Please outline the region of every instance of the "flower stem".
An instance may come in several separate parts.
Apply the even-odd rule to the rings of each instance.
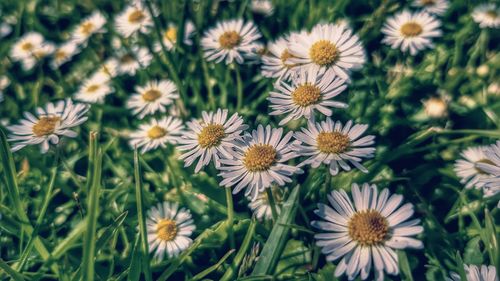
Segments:
[[[235,242],[233,229],[234,211],[233,204],[233,200],[230,186],[225,188],[226,193],[227,211],[227,220],[228,232],[230,247],[231,249],[235,249]]]
[[[277,221],[277,216],[278,218],[277,211],[275,201],[273,196],[271,188],[266,188],[266,191],[269,203],[271,207],[271,210],[274,223],[275,222]]]
[[[243,104],[243,88],[240,71],[239,70],[239,66],[235,64],[235,69],[237,88],[237,110],[240,110]]]

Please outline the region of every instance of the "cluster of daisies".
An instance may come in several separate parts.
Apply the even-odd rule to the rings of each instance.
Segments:
[[[203,111],[200,118],[195,118],[185,123],[176,114],[175,102],[179,97],[177,85],[168,79],[154,80],[135,87],[135,92],[129,96],[126,105],[138,119],[143,120],[138,129],[129,134],[130,145],[143,153],[170,145],[182,152],[180,159],[197,174],[212,163],[221,177],[220,186],[232,189],[233,195],[243,191],[256,217],[261,220],[272,218],[271,201],[279,203],[283,196],[282,187],[292,182],[295,174],[302,173],[305,166],[322,167],[334,176],[354,168],[367,173],[362,160],[375,157],[374,136],[365,134],[369,125],[355,123],[351,120],[344,122],[332,119],[333,114],[348,107],[344,93],[351,81],[353,71],[361,69],[366,60],[365,50],[359,38],[346,22],[317,24],[310,30],[290,32],[265,45],[258,41],[262,36],[254,22],[235,19],[220,22],[204,33],[200,43],[206,60],[213,63],[238,64],[260,60],[262,76],[274,79],[274,89],[269,93],[270,115],[280,117],[279,127],[294,120],[306,120],[306,126],[287,132],[281,128],[259,123],[252,129],[239,114],[220,108],[212,112]],[[411,203],[403,204],[403,196],[390,193],[387,188],[381,191],[373,184],[351,185],[351,195],[342,190],[327,194],[328,204],[319,203],[314,213],[321,219],[310,223],[320,231],[314,237],[329,261],[337,261],[335,276],[346,275],[350,281],[358,277],[366,281],[373,270],[376,280],[383,280],[385,274],[399,275],[397,250],[407,248],[422,249],[424,244],[414,237],[423,232],[419,219],[411,219],[415,210]],[[81,84],[73,98],[83,103],[75,103],[69,99],[37,108],[35,114],[25,112],[20,124],[8,126],[14,152],[28,145],[40,144],[42,153],[48,152],[50,144],[58,145],[62,137],[76,137],[75,128],[85,122],[91,104],[105,102],[105,97],[115,91],[114,78],[119,75],[133,75],[152,64],[154,52],[175,51],[179,39],[186,45],[193,45],[191,38],[196,29],[188,20],[181,35],[173,23],[160,33],[162,38],[148,48],[139,44],[139,39],[153,30],[159,12],[154,6],[135,0],[114,18],[114,28],[120,37],[137,44],[124,45],[120,39],[115,41],[116,53],[101,63],[100,67]],[[417,11],[404,10],[389,18],[382,29],[384,43],[413,55],[433,45],[432,39],[441,35],[439,17],[445,13],[449,4],[447,0],[413,1]],[[35,32],[26,33],[12,48],[11,57],[29,71],[43,57],[52,56],[51,66],[57,68],[90,44],[89,40],[96,34],[107,32],[108,19],[99,12],[95,12],[75,27],[69,40],[57,47]],[[147,221],[149,248],[156,258],[174,257],[191,245],[195,225],[190,212],[174,203],[163,202],[149,210]],[[489,147],[471,148],[463,153],[465,159],[456,163],[456,171],[468,188],[474,186],[483,190],[486,197],[500,192],[500,142]],[[481,5],[471,15],[483,28],[499,27],[498,8],[493,5]],[[494,267],[465,267],[469,279],[480,275],[492,281],[496,273]],[[252,1],[252,9],[268,15],[274,11],[270,1]],[[457,280],[452,272],[450,280]]]

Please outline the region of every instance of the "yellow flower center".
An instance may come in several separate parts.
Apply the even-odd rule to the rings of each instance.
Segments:
[[[143,100],[148,102],[152,102],[156,100],[161,96],[161,92],[155,89],[150,89],[143,93],[142,96]]]
[[[66,58],[68,54],[63,50],[60,50],[60,49],[56,51],[54,55],[56,60],[62,60]]]
[[[94,84],[90,85],[87,89],[87,93],[90,93],[91,94],[96,92],[100,87],[98,84]]]
[[[486,12],[486,16],[492,19],[496,19],[498,16],[498,15],[497,11],[493,10],[489,10]]]
[[[310,49],[309,54],[313,62],[318,65],[323,66],[328,66],[334,63],[339,56],[339,52],[336,46],[331,42],[327,40],[321,40],[316,42],[312,45]]]
[[[171,241],[172,241],[176,238],[178,231],[178,229],[175,221],[171,219],[163,219],[158,222],[157,227],[156,233],[158,238],[159,239],[166,242]]]
[[[356,212],[351,218],[348,224],[348,232],[351,239],[355,241],[362,246],[370,246],[380,244],[387,240],[389,235],[389,224],[386,218],[381,215],[378,211],[374,210],[366,210],[364,211]]]
[[[142,22],[145,18],[145,14],[140,10],[135,9],[132,13],[130,13],[128,18],[129,22],[134,23],[138,23]]]
[[[294,57],[286,48],[282,53],[280,57],[281,60],[283,65],[288,68],[290,68],[296,66],[296,64],[287,64],[287,60]]]
[[[486,175],[489,174],[478,167],[478,164],[481,163],[492,165],[495,165],[491,160],[487,159],[482,159],[480,160],[475,162],[474,164],[474,168],[478,174]]]
[[[94,26],[91,22],[87,21],[87,22],[82,23],[80,27],[80,30],[83,34],[87,36],[91,34],[94,30]]]
[[[45,116],[40,118],[38,122],[32,127],[32,131],[33,133],[36,137],[40,137],[52,134],[54,132],[56,125],[60,122],[61,118],[57,116]]]
[[[291,94],[292,100],[295,104],[303,107],[311,105],[316,103],[320,100],[321,96],[321,91],[317,86],[307,83],[297,87]]]
[[[274,147],[270,145],[266,144],[255,144],[248,148],[244,155],[243,162],[248,171],[253,172],[264,171],[269,169],[276,159],[277,153]]]
[[[30,42],[26,42],[21,45],[21,49],[24,51],[31,51],[34,47],[34,45]]]
[[[222,48],[227,49],[232,49],[240,43],[241,38],[239,34],[235,31],[225,31],[219,38],[219,43]]]
[[[435,4],[435,0],[422,0],[420,1],[422,5],[427,6],[433,5]]]
[[[172,26],[171,25],[164,33],[164,38],[173,43],[175,43],[177,39],[177,28]]]
[[[417,23],[413,22],[409,22],[402,25],[400,30],[403,36],[406,37],[414,37],[419,35],[422,33],[423,29],[421,25]]]
[[[167,134],[167,131],[163,128],[159,126],[155,126],[148,130],[147,134],[150,139],[157,139],[163,137]]]
[[[317,145],[319,150],[324,153],[330,153],[335,154],[344,152],[348,149],[350,144],[350,140],[348,136],[343,134],[339,132],[320,132],[316,139]]]
[[[223,125],[211,123],[204,127],[200,133],[198,135],[198,141],[199,145],[203,148],[208,148],[213,147],[219,145],[222,140],[225,136],[225,133]]]
[[[124,55],[120,58],[120,62],[126,64],[131,63],[135,61],[135,58],[130,54],[126,54]]]

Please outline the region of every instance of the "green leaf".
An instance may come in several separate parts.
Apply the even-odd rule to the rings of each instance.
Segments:
[[[255,232],[256,223],[255,220],[252,220],[242,243],[238,252],[232,262],[230,266],[220,280],[221,281],[226,281],[232,280],[237,269],[243,260],[244,257],[249,247],[252,240],[252,238]]]
[[[481,238],[477,236],[468,241],[464,250],[464,262],[468,264],[482,264],[483,262],[483,254],[480,248],[480,244]]]
[[[413,277],[411,271],[410,264],[409,266],[408,258],[405,252],[401,250],[398,250],[397,252],[398,256],[399,266],[401,272],[402,278],[402,280],[409,281],[413,281]]]
[[[277,264],[285,245],[290,228],[287,225],[291,224],[294,220],[298,204],[297,200],[299,195],[300,185],[297,185],[290,194],[286,202],[283,204],[281,213],[271,232],[269,237],[264,246],[258,261],[251,275],[253,276],[260,275],[267,275],[272,273]]]
[[[141,259],[140,240],[141,242],[140,236],[137,236],[135,241],[134,244],[133,250],[131,254],[131,259],[129,268],[129,272],[127,280],[130,281],[136,281],[140,279],[141,269]]]
[[[310,265],[311,261],[311,249],[305,246],[303,242],[298,240],[291,239],[287,243],[276,268],[275,274],[279,276],[292,275],[297,275],[304,274],[308,272],[307,265]]]
[[[139,233],[141,242],[140,245],[142,259],[142,267],[144,271],[145,279],[148,281],[152,280],[150,265],[148,243],[147,235],[146,218],[146,211],[144,207],[144,189],[142,186],[140,165],[139,162],[139,158],[137,148],[134,151],[134,168],[135,188],[136,200],[138,216],[139,226]]]
[[[102,160],[102,154],[98,147],[97,136],[96,132],[90,132],[89,163],[89,170],[92,171],[87,179],[92,181],[89,186],[87,202],[87,215],[86,220],[87,224],[84,236],[83,247],[82,272],[82,280],[89,281],[93,281],[95,278],[94,265],[95,267],[96,236],[97,226],[97,219],[99,212],[99,197],[101,184]]]
[[[6,273],[13,279],[16,281],[23,281],[25,280],[23,276],[15,270],[13,269],[6,263],[0,258],[0,269],[4,271]],[[0,274],[0,276],[1,278],[2,276]],[[0,272],[1,273],[1,270]]]
[[[201,280],[206,276],[212,272],[218,269],[229,257],[229,256],[235,252],[235,249],[231,249],[215,264],[199,273],[192,278],[191,281],[196,281]]]

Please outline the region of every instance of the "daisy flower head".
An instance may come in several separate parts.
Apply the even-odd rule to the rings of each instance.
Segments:
[[[398,257],[396,251],[407,248],[423,249],[423,243],[412,237],[423,232],[423,227],[419,225],[420,219],[407,220],[414,214],[413,204],[409,203],[400,206],[403,200],[403,195],[390,195],[387,188],[378,193],[376,185],[364,183],[360,188],[357,184],[352,184],[352,198],[343,190],[333,190],[327,197],[330,205],[319,203],[318,208],[313,212],[323,220],[317,221],[312,221],[310,225],[324,232],[315,234],[316,245],[322,248],[322,253],[326,255],[327,261],[334,261],[342,258],[336,267],[335,276],[347,275],[349,280],[353,280],[359,275],[362,280],[367,280],[371,270],[374,267],[374,280],[380,281],[384,280],[384,272],[391,275],[399,274]]]
[[[33,145],[40,144],[42,154],[48,151],[50,144],[58,145],[60,137],[67,137],[74,138],[78,134],[71,129],[84,123],[87,119],[86,114],[90,107],[89,105],[81,104],[75,104],[69,99],[55,103],[48,103],[44,108],[38,107],[35,115],[28,112],[23,113],[25,118],[17,125],[13,125],[6,127],[10,132],[8,140],[15,143],[11,151],[16,151],[28,145]]]
[[[299,65],[293,64],[288,62],[292,55],[290,53],[288,46],[289,42],[287,37],[280,37],[275,41],[268,44],[267,50],[266,54],[262,56],[262,75],[269,78],[276,78],[285,80],[289,79]]]
[[[133,114],[138,116],[139,119],[143,119],[146,115],[150,115],[159,112],[166,113],[166,107],[174,102],[179,96],[176,85],[171,80],[154,80],[149,82],[142,86],[136,86],[135,89],[136,93],[130,97],[127,103],[127,107],[132,110]]]
[[[104,26],[107,21],[100,11],[95,11],[81,22],[77,25],[71,36],[71,41],[76,44],[86,44],[89,38],[94,34],[99,33],[105,33]]]
[[[346,81],[339,77],[336,77],[333,72],[326,72],[322,75],[320,72],[320,68],[316,66],[308,68],[301,68],[297,74],[292,78],[292,82],[278,81],[275,85],[275,89],[270,94],[268,99],[272,110],[270,115],[284,116],[279,125],[283,125],[292,120],[296,120],[302,117],[309,119],[314,118],[315,110],[326,116],[331,116],[332,112],[331,108],[345,108],[349,105],[345,103],[333,100],[337,96],[347,88]]]
[[[412,4],[412,6],[417,7],[422,9],[422,11],[439,16],[439,15],[443,15],[447,10],[449,6],[449,1],[447,0],[414,0]]]
[[[362,158],[372,158],[375,152],[374,143],[375,136],[369,135],[362,137],[361,136],[367,129],[369,125],[363,124],[354,124],[350,119],[343,127],[340,121],[334,121],[330,118],[325,119],[327,120],[317,123],[309,120],[307,128],[301,128],[301,132],[295,132],[295,138],[302,143],[293,146],[294,151],[301,156],[309,157],[298,166],[310,165],[314,168],[319,167],[322,163],[329,166],[329,173],[334,176],[338,174],[341,169],[347,171],[351,171],[351,165],[365,173],[369,171],[361,164]]]
[[[268,220],[272,219],[272,209],[268,195],[265,189],[263,192],[260,192],[256,199],[252,201],[248,204],[249,207],[258,221]],[[283,192],[281,188],[276,186],[271,186],[271,190],[275,204],[277,215],[279,215],[281,211],[281,207],[280,205],[283,200]]]
[[[74,97],[77,100],[89,103],[103,103],[106,96],[110,94],[114,91],[110,84],[109,79],[107,76],[100,73],[97,73],[92,76],[83,82],[78,91]]]
[[[68,42],[63,44],[57,48],[56,49],[53,55],[53,58],[50,65],[53,69],[57,69],[62,65],[67,62],[76,54],[81,51],[80,50],[77,44],[73,42]]]
[[[153,20],[151,15],[148,10],[146,5],[140,0],[135,0],[132,4],[126,7],[125,10],[118,14],[115,20],[115,27],[118,33],[120,33],[123,37],[127,38],[138,32],[142,33],[147,32],[149,28],[153,26]],[[153,8],[153,12],[156,13],[154,6]]]
[[[489,174],[479,167],[479,163],[493,163],[485,155],[486,146],[481,146],[477,147],[470,147],[461,152],[462,159],[457,160],[454,165],[454,170],[457,175],[460,179],[460,182],[465,185],[468,190],[473,187],[478,188],[483,187],[484,183],[482,180],[491,177]]]
[[[153,150],[159,147],[166,147],[166,143],[175,144],[183,131],[183,125],[180,119],[169,116],[158,119],[160,120],[153,119],[148,123],[140,125],[138,130],[130,134],[130,145],[133,147],[141,148],[141,153],[144,153],[150,150]]]
[[[464,268],[466,276],[466,281],[499,281],[498,277],[496,273],[496,269],[493,265],[488,266],[484,265],[479,266],[473,265],[464,265]],[[446,277],[446,281],[463,281],[458,273],[451,272],[449,277]]]
[[[117,59],[112,57],[104,61],[104,63],[102,64],[94,75],[102,75],[107,76],[110,81],[113,78],[118,74],[118,70],[119,62]]]
[[[2,38],[8,35],[12,32],[12,27],[8,24],[4,22],[3,22],[1,23],[0,24],[0,38]]]
[[[479,169],[483,171],[490,176],[481,179],[483,186],[483,192],[485,197],[490,197],[494,196],[500,192],[500,141],[497,141],[496,144],[491,145],[485,148],[484,153],[487,159],[477,164]],[[499,202],[499,209],[500,207],[500,200]]]
[[[118,52],[117,67],[117,72],[120,74],[127,74],[132,76],[135,75],[137,70],[148,67],[152,63],[153,55],[149,52],[147,48],[135,45],[131,48],[130,52],[122,50]]]
[[[209,165],[212,160],[218,169],[220,166],[220,157],[232,158],[232,151],[235,146],[234,140],[240,140],[242,132],[248,128],[241,116],[235,113],[228,118],[228,109],[219,109],[215,112],[209,112],[203,111],[201,120],[194,119],[186,124],[190,130],[184,133],[183,138],[180,139],[178,149],[186,152],[179,158],[185,162],[185,167],[191,166],[197,159],[198,161],[194,171],[197,173],[205,166]]]
[[[268,0],[252,0],[250,4],[252,12],[266,16],[268,16],[272,15],[274,11],[274,7],[272,1]]]
[[[147,227],[149,249],[150,253],[154,252],[154,259],[162,260],[164,257],[171,258],[178,256],[182,251],[186,249],[192,244],[192,240],[190,237],[196,228],[193,220],[190,211],[184,208],[179,208],[178,203],[163,202],[152,208],[148,211],[146,223]]]
[[[162,40],[163,44],[168,51],[172,50],[176,46],[179,29],[175,24],[171,23],[163,33],[162,36]],[[184,29],[183,43],[188,46],[194,44],[191,38],[195,31],[195,25],[190,21],[186,21]],[[155,51],[161,51],[161,45],[158,41],[155,46]]]
[[[412,56],[416,55],[418,52],[427,48],[433,48],[434,46],[432,40],[434,37],[438,37],[442,34],[440,29],[441,22],[433,16],[424,11],[413,13],[407,10],[405,10],[389,18],[384,25],[381,31],[386,35],[382,42],[390,46],[394,49],[400,48],[404,53],[409,51]]]
[[[500,7],[493,3],[486,3],[477,6],[472,13],[472,17],[475,22],[478,23],[481,28],[500,28]]]
[[[244,135],[242,140],[235,140],[235,146],[230,158],[221,158],[220,175],[223,179],[219,185],[226,187],[233,187],[233,194],[236,194],[245,188],[245,196],[253,200],[257,197],[259,193],[275,184],[282,186],[288,183],[292,182],[291,176],[296,173],[301,173],[302,169],[287,164],[288,160],[297,157],[296,153],[292,151],[291,144],[297,144],[299,141],[290,142],[293,132],[289,132],[283,136],[283,128],[272,128],[269,124],[265,127],[259,124],[256,130]]]
[[[235,60],[237,63],[242,64],[245,58],[250,58],[256,56],[255,52],[255,41],[262,36],[253,22],[245,22],[241,19],[237,20],[229,20],[220,22],[213,28],[208,30],[204,35],[201,42],[202,47],[204,51],[204,57],[209,61],[214,61],[218,63],[225,60],[226,64],[230,64]]]
[[[319,67],[321,72],[338,76],[345,80],[349,80],[349,73],[351,70],[360,69],[363,65],[365,61],[365,54],[364,49],[357,35],[353,34],[351,29],[344,23],[342,24],[318,24],[312,29],[310,33],[303,32],[296,35],[290,41],[289,48],[291,56],[288,60],[288,63],[295,64],[300,64],[301,68],[315,66]]]
[[[45,43],[45,39],[40,33],[36,32],[30,32],[23,35],[13,46],[11,50],[11,58],[15,61],[20,61],[29,57],[33,56],[33,53],[42,47]]]

